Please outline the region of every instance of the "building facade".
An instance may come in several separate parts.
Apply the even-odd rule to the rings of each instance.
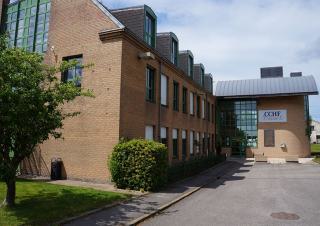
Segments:
[[[281,158],[287,161],[297,161],[298,159],[310,156],[310,141],[308,135],[309,105],[308,95],[317,95],[318,92],[315,80],[312,76],[299,76],[285,77],[281,74],[269,73],[262,69],[261,79],[242,80],[218,82],[215,88],[215,94],[218,100],[217,125],[218,123],[217,135],[218,145],[223,149],[222,151],[230,155],[241,155],[249,157],[254,157],[258,161],[267,161],[268,158]]]
[[[312,119],[311,126],[311,137],[310,137],[312,145],[313,144],[320,144],[320,122],[313,120]]]
[[[78,85],[86,89],[93,90],[95,98],[79,97],[64,106],[65,111],[81,111],[80,116],[64,120],[63,139],[51,139],[40,146],[35,157],[36,162],[24,165],[31,167],[38,174],[49,174],[51,158],[62,158],[66,178],[99,181],[106,181],[109,177],[107,159],[120,138],[143,138],[156,140],[165,143],[168,147],[170,164],[214,152],[214,140],[215,98],[209,90],[195,81],[183,71],[188,70],[178,63],[180,56],[178,38],[171,32],[157,34],[157,17],[151,8],[146,5],[122,9],[110,10],[96,0],[21,0],[19,1],[3,1],[2,29],[8,32],[10,46],[23,48],[44,54],[46,63],[53,65],[65,60],[77,60],[83,64],[94,64],[92,68],[70,70],[57,76],[66,82],[72,80],[77,76],[82,78]],[[193,67],[193,63],[188,67]]]
[[[295,73],[289,78],[283,78],[282,67],[261,69],[261,79],[253,80],[229,81],[216,82],[213,88],[213,76],[205,70],[203,63],[195,63],[195,57],[190,50],[179,50],[179,37],[172,32],[157,32],[157,16],[151,8],[145,5],[111,10],[97,0],[0,0],[0,8],[1,30],[7,32],[10,46],[22,48],[43,54],[45,63],[54,65],[63,61],[76,60],[80,65],[57,76],[64,82],[74,81],[78,77],[77,85],[93,91],[96,98],[78,97],[71,103],[67,103],[63,107],[66,112],[82,112],[79,116],[64,120],[63,139],[50,139],[39,146],[38,150],[23,163],[23,172],[46,176],[50,175],[50,164],[52,159],[59,158],[63,161],[64,176],[68,178],[103,182],[110,178],[107,163],[113,148],[121,139],[141,138],[155,140],[166,144],[169,152],[169,163],[173,164],[210,153],[219,152],[263,159],[277,157],[293,160],[310,155],[310,144],[306,132],[308,109],[308,95],[319,94],[313,77],[304,76],[300,73]],[[82,69],[81,64],[93,64],[94,66]]]

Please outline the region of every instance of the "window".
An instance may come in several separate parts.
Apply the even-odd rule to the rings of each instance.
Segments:
[[[192,78],[193,78],[193,66],[194,64],[192,56],[189,56],[188,59],[188,76]]]
[[[205,119],[205,101],[206,100],[202,99],[202,107],[201,105],[202,109],[201,111],[202,115],[202,119]]]
[[[185,159],[187,155],[187,134],[186,130],[182,130],[182,136],[181,134],[182,138],[182,158]]]
[[[163,127],[161,127],[160,135],[161,141],[161,143],[166,145],[167,146],[168,145],[167,138],[167,128]]]
[[[206,144],[205,133],[202,133],[202,153],[205,153],[206,148]]]
[[[196,101],[197,99],[196,106],[197,117],[200,118],[200,113],[201,115],[200,110],[200,96],[197,96]]]
[[[145,129],[145,139],[148,140],[153,140],[154,138],[154,127],[152,126],[146,126]]]
[[[147,67],[146,72],[146,100],[152,102],[156,101],[155,100],[155,83],[154,76],[155,78],[155,73],[153,69],[149,67]]]
[[[311,126],[311,131],[315,131],[315,127],[313,126]]]
[[[35,51],[41,53],[46,52],[48,40],[49,22],[51,5],[50,4],[50,0],[26,0],[22,1],[13,1],[13,3],[8,6],[5,15],[5,24],[6,30],[9,34],[9,47],[18,47],[23,48],[31,52]]]
[[[204,76],[205,72],[203,68],[201,68],[201,76],[200,81],[202,86],[204,86]]]
[[[178,158],[178,129],[174,129],[172,130],[173,148],[173,158]]]
[[[194,153],[194,132],[192,131],[190,131],[190,137],[189,141],[190,141],[189,147],[190,151],[190,155],[193,155]]]
[[[208,132],[207,137],[207,141],[206,152],[209,153],[210,145],[210,135]]]
[[[275,131],[272,129],[266,129],[268,130],[264,130],[264,146],[267,147],[275,147]]]
[[[194,115],[194,95],[191,91],[190,93],[190,97],[189,102],[190,100],[190,106],[189,104],[190,110],[189,108],[190,112],[190,115]]]
[[[167,106],[167,96],[168,92],[167,88],[168,84],[168,80],[167,76],[163,75],[161,75],[161,105],[166,106]]]
[[[155,19],[147,12],[146,11],[145,22],[145,32],[144,39],[146,43],[153,47],[155,47]]]
[[[185,113],[186,115],[187,111],[187,88],[183,87],[182,100],[182,109],[183,113]]]
[[[198,154],[200,150],[200,134],[198,131],[196,134],[196,138],[195,142],[196,146],[196,153]]]
[[[178,83],[174,81],[173,84],[173,110],[178,111],[179,111],[179,83]]]
[[[65,71],[62,75],[62,81],[65,82],[73,82],[79,87],[81,87],[82,73],[82,55],[77,55],[79,56],[75,56],[67,57],[63,58],[63,61],[66,61],[70,62],[74,61],[78,63],[77,64],[76,66]]]
[[[257,102],[254,100],[247,99],[249,100],[227,100],[219,101],[218,106],[219,106],[218,111],[219,109],[218,115],[219,119],[218,120],[221,133],[223,140],[222,146],[226,147],[231,145],[235,145],[235,148],[240,145],[235,142],[230,142],[232,141],[241,139],[246,138],[248,147],[256,148],[258,144],[257,114]],[[229,138],[229,145],[227,143]]]
[[[171,55],[171,61],[174,65],[178,65],[178,42],[174,39],[172,39]]]

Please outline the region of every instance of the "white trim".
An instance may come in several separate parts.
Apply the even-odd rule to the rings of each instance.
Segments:
[[[97,0],[91,0],[101,11],[115,23],[118,27],[123,29],[124,28],[126,27],[115,17],[101,4],[103,3],[101,3]]]

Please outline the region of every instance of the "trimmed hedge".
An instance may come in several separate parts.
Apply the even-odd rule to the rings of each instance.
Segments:
[[[210,152],[208,156],[202,156],[196,157],[187,161],[181,162],[173,165],[169,167],[168,172],[168,180],[169,182],[173,182],[192,176],[197,174],[209,168],[210,168],[220,162],[224,161],[226,157],[222,156],[216,156],[211,153]]]
[[[124,141],[115,146],[109,160],[109,167],[113,181],[118,188],[125,189],[152,191],[157,190],[167,184],[168,157],[166,145],[152,141],[135,139],[128,141]]]

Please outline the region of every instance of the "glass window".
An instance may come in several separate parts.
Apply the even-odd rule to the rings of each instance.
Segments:
[[[147,67],[146,72],[146,100],[152,102],[156,101],[155,100],[155,72],[153,68]]]
[[[168,82],[168,77],[164,75],[161,75],[161,105],[166,106],[167,106],[167,100],[168,88],[167,90]]]
[[[189,75],[192,79],[193,77],[193,66],[194,64],[192,56],[189,56],[188,59],[188,77]]]
[[[189,99],[190,105],[189,103],[190,110],[189,108],[190,112],[190,115],[194,115],[194,95],[191,91],[190,93],[190,97]]]
[[[161,141],[161,143],[165,144],[167,146],[168,145],[167,138],[167,128],[165,127],[161,127],[160,135]]]
[[[178,84],[175,80],[173,83],[173,110],[175,111],[179,111],[179,82]]]
[[[173,129],[172,132],[172,136],[173,152],[173,158],[178,158],[178,129]]]
[[[190,151],[190,155],[193,155],[194,153],[194,132],[192,131],[190,131],[190,137],[189,141],[190,141],[189,147]]]
[[[150,45],[150,46],[155,47],[155,19],[147,12],[146,11],[145,22],[145,33],[144,38],[145,36],[145,42]]]
[[[73,56],[71,57],[66,57],[62,59],[65,61],[69,61],[67,62],[76,61],[77,63],[77,65],[75,67],[71,68],[63,73],[63,75],[62,80],[65,82],[75,82],[75,84],[79,87],[81,86],[82,72],[82,56]],[[41,45],[40,48],[42,47]]]
[[[145,129],[145,139],[148,140],[153,140],[154,138],[154,127],[152,126],[146,126]]]
[[[41,53],[47,51],[48,36],[43,33],[48,32],[50,9],[50,0],[22,0],[14,4],[8,5],[6,12],[6,29],[10,35],[9,46],[14,48],[14,46],[23,48],[29,51],[36,51]],[[19,40],[22,38],[24,41]]]
[[[195,142],[196,150],[197,155],[198,154],[200,150],[200,133],[198,132],[197,131],[196,135],[195,139],[196,138]]]
[[[202,99],[202,107],[201,105],[202,110],[201,111],[202,115],[202,119],[205,119],[205,101],[206,100]]]
[[[182,139],[182,158],[185,159],[187,155],[187,132],[186,130],[182,130],[182,135],[181,133]]]
[[[186,115],[187,111],[187,88],[185,87],[183,87],[183,91],[182,102],[182,109],[183,113],[185,113]]]
[[[200,96],[197,96],[196,101],[196,108],[197,116],[199,119],[201,114],[200,105]]]
[[[178,65],[178,42],[174,39],[172,39],[171,55],[171,61],[173,64]]]
[[[219,114],[220,118],[217,122],[221,132],[223,144],[221,145],[226,146],[232,146],[236,147],[240,145],[239,142],[246,142],[247,147],[257,147],[258,142],[257,119],[257,114],[256,101],[252,100],[226,100],[222,101],[219,101]],[[212,104],[212,116],[213,114],[213,106]]]
[[[268,130],[264,130],[264,146],[267,147],[275,147],[275,131],[272,129],[266,129]]]

